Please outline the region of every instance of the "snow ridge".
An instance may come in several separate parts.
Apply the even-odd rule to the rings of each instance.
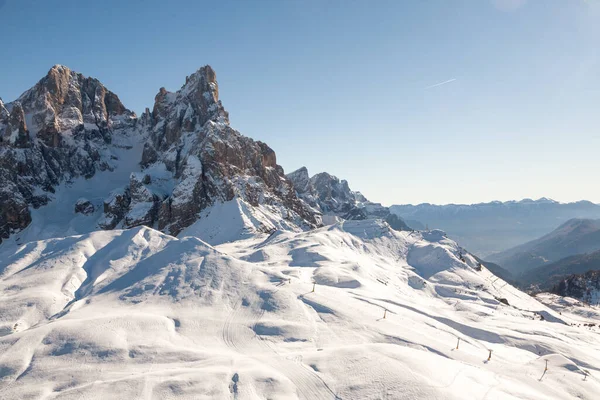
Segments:
[[[28,243],[13,254],[2,254],[0,265],[1,350],[2,398],[38,397],[49,392],[60,398],[181,398],[368,399],[495,398],[534,399],[593,399],[600,388],[595,328],[574,326],[583,316],[559,314],[496,277],[442,232],[397,232],[380,220],[344,221],[308,232],[277,231],[268,236],[255,236],[213,247],[194,237],[175,238],[146,227],[99,232],[86,235]]]

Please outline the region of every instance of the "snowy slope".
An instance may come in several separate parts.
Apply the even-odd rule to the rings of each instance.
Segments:
[[[396,232],[382,221],[348,221],[308,232],[273,231],[213,247],[194,237],[175,238],[145,227],[101,232],[28,243],[15,250],[5,246],[0,252],[0,399],[40,398],[63,399],[229,399],[595,399],[600,391],[600,354],[597,328],[570,326],[584,319],[559,314],[494,276],[441,232]]]
[[[178,236],[182,237],[189,236],[198,237],[212,245],[216,245],[253,237],[258,233],[269,233],[276,230],[301,231],[298,227],[281,217],[285,210],[265,204],[253,206],[237,196],[232,200],[224,202],[219,202],[201,212],[196,222],[182,231]]]
[[[128,185],[131,173],[140,170],[139,162],[145,137],[141,135],[132,135],[115,133],[112,138],[112,143],[109,149],[110,153],[111,170],[99,171],[90,180],[83,177],[74,178],[57,185],[55,192],[48,195],[49,199],[48,204],[37,209],[31,208],[32,223],[24,229],[12,235],[0,244],[1,249],[28,242],[64,236],[88,233],[99,230],[98,222],[103,212],[103,202],[114,189]],[[88,199],[94,207],[94,212],[87,215],[74,212],[75,205],[79,199]]]

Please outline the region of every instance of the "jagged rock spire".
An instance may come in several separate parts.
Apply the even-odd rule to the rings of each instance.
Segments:
[[[163,87],[156,96],[152,114],[152,133],[153,145],[156,150],[165,150],[175,142],[186,132],[200,131],[207,121],[218,123],[229,124],[229,117],[219,100],[218,84],[216,80],[216,74],[208,64],[186,78],[186,82],[179,91],[173,93],[168,91]]]
[[[245,137],[230,127],[228,115],[219,99],[219,90],[214,70],[208,65],[203,67],[187,78],[185,83],[179,91],[172,93],[162,87],[156,97],[151,117],[150,140],[145,144],[141,163],[145,168],[155,163],[162,164],[179,180],[169,197],[161,202],[157,216],[159,228],[172,234],[176,234],[196,220],[200,211],[219,201],[228,201],[237,196],[255,207],[261,204],[278,205],[287,210],[286,217],[300,224],[315,226],[319,224],[314,212],[298,199],[289,181],[285,179],[282,168],[277,163],[275,152],[264,143]]]
[[[85,125],[94,126],[100,131],[119,128],[132,125],[136,118],[135,113],[125,108],[117,96],[104,87],[97,79],[86,77],[61,65],[55,65],[49,71],[34,87],[23,94],[17,101],[21,104],[25,114],[31,115],[31,121],[30,132],[48,146],[55,147],[60,146],[62,138],[61,134],[66,131],[80,129]]]
[[[11,113],[6,117],[6,126],[4,129],[4,133],[1,137],[3,142],[7,142],[16,147],[20,148],[29,147],[31,142],[27,128],[24,111],[20,103],[16,102],[12,105]]]

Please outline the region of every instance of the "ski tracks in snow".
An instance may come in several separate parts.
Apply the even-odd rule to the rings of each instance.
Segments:
[[[228,316],[223,326],[222,337],[225,344],[236,352],[253,358],[284,374],[296,387],[300,399],[313,400],[330,400],[339,398],[318,375],[301,362],[301,357],[288,358],[278,353],[264,340],[256,333],[254,328],[264,314],[265,310],[255,311],[251,305],[245,305],[241,299]]]

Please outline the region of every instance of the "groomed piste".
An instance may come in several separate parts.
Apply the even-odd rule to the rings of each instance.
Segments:
[[[146,227],[96,232],[0,249],[0,398],[89,399],[428,399],[594,399],[599,392],[600,356],[597,327],[581,326],[583,316],[555,311],[493,275],[442,232],[396,232],[381,220],[346,221],[307,232],[274,231],[212,246],[192,236],[176,238]]]

